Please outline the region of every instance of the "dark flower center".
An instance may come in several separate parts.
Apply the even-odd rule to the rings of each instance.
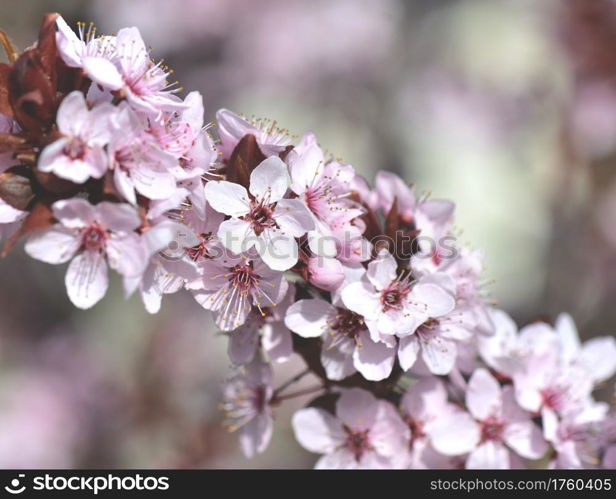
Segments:
[[[239,290],[240,294],[248,294],[253,289],[258,288],[260,276],[255,273],[251,262],[249,263],[236,265],[228,275],[231,286],[235,289]]]
[[[406,280],[399,281],[397,280],[391,283],[388,287],[382,290],[381,295],[381,302],[385,311],[392,309],[396,309],[399,310],[403,308],[403,303],[410,291],[410,288]]]
[[[90,226],[83,232],[82,237],[82,246],[87,250],[97,251],[101,250],[104,246],[107,235],[106,231],[103,228],[96,224]]]
[[[64,146],[63,150],[63,154],[68,157],[72,160],[80,160],[85,157],[86,149],[85,145],[81,139],[77,138],[73,138]]]
[[[345,438],[344,447],[353,454],[358,462],[366,451],[373,450],[369,440],[369,429],[363,430],[356,430],[352,429],[346,425],[342,425],[345,433]]]
[[[503,423],[493,417],[490,417],[482,422],[481,427],[481,441],[498,441],[502,440],[502,436],[504,427]]]
[[[331,321],[330,326],[331,330],[344,336],[349,338],[354,339],[358,336],[360,332],[366,328],[363,317],[347,309],[337,308],[337,313]]]
[[[252,202],[250,210],[245,219],[251,223],[251,227],[258,237],[264,230],[276,227],[276,223],[273,217],[273,205],[268,205],[253,203]]]

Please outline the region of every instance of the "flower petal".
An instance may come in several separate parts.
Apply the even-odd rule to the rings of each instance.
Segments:
[[[90,308],[103,298],[108,288],[108,274],[107,265],[103,256],[97,252],[89,251],[85,251],[74,258],[69,265],[65,278],[65,282],[69,298],[74,305],[81,309],[86,309]]]

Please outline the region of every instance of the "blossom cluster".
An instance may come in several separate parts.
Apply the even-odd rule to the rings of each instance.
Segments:
[[[593,390],[616,371],[616,341],[606,337],[580,345],[572,320],[563,314],[554,326],[537,322],[519,331],[505,314],[488,306],[483,288],[481,253],[460,245],[453,234],[454,203],[419,195],[394,173],[378,172],[374,188],[350,166],[324,152],[312,132],[296,140],[271,122],[248,120],[225,109],[216,113],[217,140],[204,125],[202,96],[194,91],[180,99],[178,86],[168,82],[171,70],[153,60],[137,28],[123,28],[114,36],[97,36],[94,28],[80,25],[78,35],[57,15],[46,16],[37,45],[18,55],[5,39],[10,64],[0,65],[0,144],[0,234],[7,238],[5,252],[22,236],[28,255],[51,264],[68,264],[65,281],[69,299],[77,308],[91,308],[107,294],[109,267],[121,275],[126,297],[138,292],[148,312],[159,312],[163,295],[187,289],[229,339],[228,355],[239,371],[223,390],[228,429],[237,430],[246,456],[265,451],[273,430],[272,411],[287,397],[288,383],[274,389],[273,366],[299,356],[307,369],[319,382],[308,405],[292,418],[298,443],[310,451],[324,455],[317,464],[318,468],[521,467],[533,459],[558,467],[614,466],[616,427],[607,405],[592,399]]]

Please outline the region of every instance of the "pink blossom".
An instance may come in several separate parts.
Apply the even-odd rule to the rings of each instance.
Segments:
[[[349,284],[342,291],[342,299],[347,308],[363,316],[375,341],[384,341],[393,335],[403,337],[414,333],[417,328],[431,318],[438,318],[451,312],[455,306],[455,299],[448,291],[435,282],[418,280],[414,282],[410,273],[399,275],[395,259],[388,252],[383,250],[374,261],[370,262],[365,276],[361,281]]]
[[[206,197],[213,209],[232,217],[222,223],[218,232],[218,237],[227,248],[237,254],[250,250],[253,246],[261,257],[270,268],[281,271],[291,268],[298,261],[298,246],[296,240],[314,227],[312,217],[302,202],[297,199],[282,199],[287,191],[289,183],[286,165],[278,157],[270,157],[262,162],[250,175],[250,195],[242,185],[224,181],[211,181],[206,184],[205,191]]]
[[[400,338],[398,357],[402,368],[406,371],[413,366],[419,353],[432,374],[441,375],[448,374],[454,367],[458,354],[458,343],[471,340],[474,335],[475,320],[471,312],[463,308],[456,308],[451,312],[438,318],[430,318],[416,329],[414,334]]]
[[[516,454],[529,459],[538,459],[547,452],[547,446],[541,434],[541,430],[532,422],[531,415],[516,404],[512,386],[503,387],[484,369],[480,368],[475,371],[469,380],[466,395],[466,405],[470,414],[459,414],[439,422],[432,434],[432,442],[436,450],[447,455],[455,455],[469,453],[466,463],[467,468],[509,469],[517,458]]]
[[[239,431],[239,439],[242,450],[246,457],[251,457],[256,453],[262,453],[267,447],[272,435],[273,424],[271,408],[269,404],[273,396],[271,367],[260,361],[256,361],[248,365],[242,367],[239,374],[225,384],[224,391],[224,402],[222,406],[226,415],[225,425],[229,431]]]
[[[49,145],[41,152],[38,164],[40,171],[51,172],[62,178],[78,183],[83,183],[89,178],[101,178],[107,170],[108,160],[103,148],[109,141],[111,136],[109,118],[114,108],[110,104],[104,103],[89,110],[82,92],[74,91],[63,100],[59,107],[56,119],[59,130],[64,136]]]
[[[216,117],[218,125],[218,131],[221,142],[222,159],[228,159],[236,145],[244,136],[249,134],[254,136],[262,152],[267,156],[276,155],[284,150],[291,142],[290,136],[283,130],[278,129],[275,122],[269,122],[265,120],[259,120],[254,124],[226,109],[222,109],[217,112]]]
[[[457,468],[464,465],[464,460],[454,456],[447,456],[436,451],[431,444],[431,435],[439,420],[453,417],[458,414],[464,414],[461,409],[448,401],[448,395],[444,384],[440,379],[432,376],[421,378],[410,387],[401,400],[402,417],[410,430],[410,460],[409,467],[414,469]]]
[[[253,307],[245,323],[230,333],[229,338],[228,354],[232,362],[236,364],[246,364],[251,362],[255,357],[260,346],[263,352],[271,362],[281,363],[288,361],[293,352],[291,333],[283,321],[288,307],[295,301],[295,289],[294,285],[289,285],[286,293],[282,300],[274,307]]]
[[[322,337],[323,341],[321,349],[321,362],[329,379],[340,380],[358,371],[368,380],[377,381],[384,379],[391,373],[395,358],[395,348],[385,343],[373,341],[362,316],[341,306],[335,306],[323,300],[317,299],[308,299],[296,302],[289,309],[285,318],[285,323],[287,327],[297,334],[305,338]]]
[[[336,417],[321,409],[311,407],[299,410],[293,417],[292,422],[296,438],[303,447],[314,453],[325,454],[318,461],[315,467],[321,469],[352,469],[403,468],[408,460],[405,444],[408,440],[409,430],[392,405],[385,401],[376,399],[371,393],[355,388],[343,391],[336,404]]]
[[[150,199],[164,199],[174,195],[176,188],[176,179],[171,170],[177,166],[177,160],[173,156],[156,145],[151,135],[146,133],[138,116],[126,105],[120,105],[117,112],[111,117],[112,134],[108,149],[108,155],[111,169],[113,169],[115,187],[126,200],[133,204],[137,202],[136,192]]]
[[[272,270],[259,259],[227,254],[227,255],[210,261],[203,265],[201,277],[195,281],[187,284],[188,288],[192,290],[195,298],[204,308],[215,312],[215,322],[222,331],[231,331],[245,323],[253,306],[261,309],[265,308],[276,307],[287,292],[288,282],[283,279],[283,273]]]
[[[61,57],[69,67],[82,68],[89,78],[99,85],[116,89],[120,83],[114,63],[117,56],[116,49],[116,36],[96,36],[96,29],[92,24],[86,32],[84,23],[79,23],[79,37],[74,33],[62,17],[58,17],[56,23],[58,30],[56,34],[56,43]]]
[[[108,285],[108,265],[124,276],[141,275],[148,261],[148,254],[140,238],[134,231],[140,226],[140,220],[135,210],[129,205],[104,202],[94,206],[80,198],[57,201],[52,207],[54,216],[59,223],[48,229],[44,229],[31,235],[25,245],[26,252],[34,258],[53,264],[59,264],[72,260],[67,271],[65,281],[69,298],[76,307],[84,309],[92,307],[105,295]]]

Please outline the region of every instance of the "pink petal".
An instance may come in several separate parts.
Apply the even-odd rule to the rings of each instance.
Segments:
[[[86,309],[90,308],[103,298],[108,288],[108,276],[107,265],[104,259],[99,253],[90,251],[85,251],[74,258],[69,265],[65,278],[65,282],[69,298],[74,305],[81,309]]]
[[[300,409],[295,413],[292,419],[292,425],[297,441],[306,449],[311,452],[327,454],[332,453],[343,440],[344,436],[340,422],[330,414],[321,409],[313,408]]]
[[[398,359],[401,367],[405,372],[415,364],[420,349],[419,338],[415,335],[411,335],[400,338],[398,350]]]
[[[271,156],[260,163],[252,172],[250,176],[250,193],[258,200],[270,204],[279,201],[284,197],[289,185],[289,178],[286,164],[277,156]]]
[[[466,398],[466,405],[472,415],[479,420],[483,420],[491,416],[500,416],[502,409],[502,395],[500,385],[486,369],[479,368],[472,375],[468,383]]]
[[[123,79],[120,73],[114,64],[110,61],[102,57],[87,56],[89,57],[84,57],[82,62],[84,71],[94,82],[99,84],[108,89],[113,91],[121,89],[124,85]]]
[[[388,377],[392,370],[395,358],[396,350],[383,343],[377,343],[373,341],[367,331],[361,331],[358,336],[358,345],[353,355],[354,365],[357,370],[367,379],[371,381],[379,381]]]
[[[98,219],[110,230],[117,233],[131,233],[141,225],[141,220],[135,208],[127,204],[123,204],[107,202],[102,202],[95,206]]]
[[[509,457],[509,452],[502,443],[494,441],[486,441],[478,446],[477,448],[471,452],[467,460],[466,465],[467,469],[509,469],[510,460]]]
[[[207,201],[213,209],[221,213],[235,217],[239,217],[245,215],[249,210],[249,199],[248,194],[245,188],[238,184],[225,181],[209,181],[205,186],[205,193]]]
[[[70,199],[57,201],[52,205],[52,210],[56,219],[66,227],[71,228],[82,228],[94,221],[95,221],[95,211],[93,206],[85,200],[80,198],[74,198]]]
[[[451,456],[465,454],[473,450],[479,442],[480,438],[480,433],[479,426],[468,413],[461,411],[440,420],[432,427],[431,438],[432,444],[435,449],[442,454]]]
[[[342,393],[336,404],[336,414],[339,419],[353,429],[358,430],[370,429],[375,422],[378,409],[378,402],[372,394],[359,388],[350,388]]]
[[[73,230],[57,225],[54,227],[35,232],[29,237],[25,245],[25,251],[33,258],[49,263],[54,264],[65,263],[73,257],[79,248],[81,243],[80,239]]]
[[[318,337],[328,330],[328,326],[327,322],[331,315],[335,313],[335,308],[326,301],[318,299],[305,299],[300,300],[289,307],[284,320],[286,326],[292,331],[305,338]]]

